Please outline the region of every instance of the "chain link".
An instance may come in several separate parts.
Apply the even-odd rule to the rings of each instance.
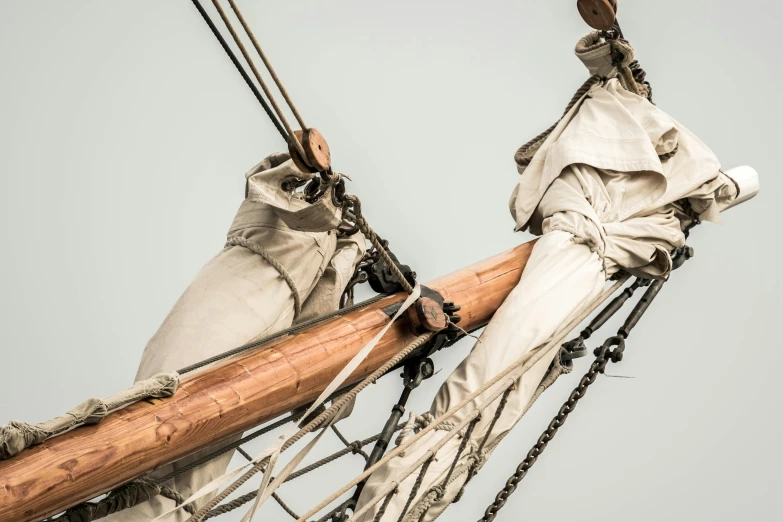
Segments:
[[[597,350],[596,359],[577,385],[528,454],[523,462],[517,467],[516,471],[507,481],[504,487],[496,496],[495,500],[486,510],[484,515],[479,522],[488,522],[494,520],[511,495],[528,472],[566,421],[568,417],[574,410],[579,402],[585,395],[588,389],[596,380],[599,374],[603,373],[609,362],[617,360],[616,354],[621,352],[613,337]],[[613,351],[612,346],[617,346]]]

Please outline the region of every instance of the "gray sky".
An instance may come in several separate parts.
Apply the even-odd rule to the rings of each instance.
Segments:
[[[243,192],[243,173],[265,155],[285,147],[189,1],[0,1],[0,361],[0,424],[14,418],[35,422],[58,415],[88,397],[109,395],[131,383],[144,345],[199,267],[219,250]],[[728,167],[750,163],[762,175],[762,195],[725,216],[725,224],[703,226],[692,235],[697,257],[674,276],[630,341],[625,361],[611,372],[636,378],[600,380],[497,519],[563,521],[780,520],[781,419],[776,381],[783,359],[779,337],[781,216],[776,204],[783,190],[776,158],[781,141],[781,63],[775,34],[783,21],[780,1],[662,0],[655,2],[621,1],[621,22],[654,86],[656,103],[701,137]],[[239,3],[308,123],[322,131],[331,145],[335,168],[352,176],[351,190],[362,197],[369,221],[426,281],[531,239],[514,233],[506,203],[516,177],[513,154],[519,145],[552,124],[587,73],[572,53],[575,43],[587,30],[570,1],[249,2]],[[443,515],[443,521],[477,520],[575,384],[588,362],[581,362],[576,373],[553,387],[494,455],[458,506]],[[401,387],[391,376],[364,398],[344,429],[352,440],[377,432]],[[360,471],[360,458],[356,457],[280,492],[300,512],[327,495],[334,485]],[[441,373],[419,390],[411,409],[425,411],[436,388],[471,346],[463,342],[436,360]],[[286,518],[274,504],[264,507],[271,521]],[[421,232],[421,223],[434,224],[438,238]],[[322,452],[337,449],[339,442],[330,440]]]

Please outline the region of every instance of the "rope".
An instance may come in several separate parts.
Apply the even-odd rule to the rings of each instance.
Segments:
[[[653,103],[653,93],[651,84],[646,79],[647,73],[641,66],[638,60],[633,60],[628,66],[636,83],[642,86],[646,89],[646,96],[649,102]]]
[[[434,457],[432,457],[423,464],[409,495],[408,499],[399,517],[398,522],[402,522],[404,517],[415,497],[417,493],[420,488],[427,471],[434,459]],[[395,488],[391,494],[396,490]]]
[[[418,337],[411,343],[365,379],[358,385],[335,401],[332,406],[319,415],[285,442],[281,449],[281,453],[289,448],[307,434],[312,432],[338,412],[341,408],[354,399],[360,392],[398,364],[404,358],[430,339],[433,334],[429,332]],[[206,514],[258,472],[266,468],[267,458],[254,466],[228,487],[209,502],[190,518],[187,522],[201,522]]]
[[[295,145],[297,151],[303,159],[307,157],[303,149],[301,144],[294,134],[292,129],[256,66],[249,54],[244,44],[239,37],[218,0],[211,0],[220,16],[249,66],[259,84],[267,97],[275,112],[278,116],[289,137],[289,141]]]
[[[381,437],[381,432],[372,437],[352,443],[351,446],[330,455],[291,474],[285,481],[286,483],[294,480],[302,476],[353,452],[353,446],[358,444],[361,448],[377,441]],[[219,505],[210,511],[204,519],[206,520],[233,510],[241,506],[254,499],[257,495],[258,491],[253,491],[227,503]],[[402,423],[394,430],[397,431],[402,428]]]
[[[472,433],[476,425],[481,420],[481,413],[479,412],[469,425],[453,461],[444,481],[444,483],[448,483],[450,478],[451,478],[462,454],[470,441]],[[445,489],[442,489],[439,493],[437,500],[441,500],[445,493]],[[513,383],[503,395],[507,394],[509,390],[514,387]]]
[[[398,491],[395,489],[387,495],[372,522],[379,522],[385,513],[388,506],[393,497]]]
[[[22,421],[11,421],[8,425],[0,426],[0,460],[10,458],[31,446],[40,444],[49,439],[73,428],[83,425],[98,424],[111,412],[121,409],[146,398],[163,398],[170,397],[177,391],[180,381],[180,375],[174,372],[171,373],[161,373],[135,383],[130,387],[105,399],[95,398],[88,399],[64,414],[44,422],[32,425]]]
[[[301,115],[293,103],[284,86],[277,75],[251,30],[234,0],[229,0],[229,4],[233,10],[264,64],[274,81],[286,102],[303,130],[308,128],[305,123]]]
[[[310,517],[347,492],[353,487],[367,478],[378,469],[397,456],[428,433],[452,416],[477,397],[482,395],[512,373],[518,370],[520,375],[525,372],[555,347],[559,347],[565,336],[587,317],[610,296],[627,281],[628,275],[623,275],[613,286],[597,298],[593,302],[546,345],[525,355],[439,417],[417,434],[387,454],[375,464],[353,479],[303,516],[297,522],[304,522]],[[441,445],[456,434],[477,414],[479,410],[475,410],[462,421],[456,424],[445,438],[437,444]],[[500,386],[498,390],[492,393],[486,402],[487,405],[505,391],[505,387]],[[370,502],[367,507],[376,503],[389,492],[385,490]],[[510,380],[509,385],[515,384],[518,375]],[[414,470],[425,462],[420,459]],[[389,487],[396,487],[396,483],[390,483]],[[358,518],[358,511],[352,519]],[[421,458],[428,457],[428,453]]]
[[[469,468],[468,473],[468,477],[453,501],[455,503],[459,501],[464,493],[465,489],[467,485],[477,473],[478,469],[481,465],[484,457],[482,453],[495,426],[506,406],[509,395],[517,386],[513,386],[508,388],[502,396],[497,409],[489,426],[476,451],[477,457]]]
[[[242,65],[221,34],[208,14],[204,9],[199,0],[191,0],[217,40],[236,68],[274,125],[285,141],[288,142],[288,135],[279,121],[252,81]]]
[[[272,493],[272,497],[292,518],[297,519],[298,515],[289,507],[277,493]],[[245,450],[241,448],[237,448],[238,452],[248,461],[252,461],[253,457],[248,454]],[[219,513],[214,516],[216,516],[223,513]],[[190,511],[191,515],[194,511]],[[184,498],[182,501],[184,502]]]
[[[357,217],[358,224],[361,231],[371,242],[386,263],[392,273],[403,288],[409,294],[413,294],[413,287],[407,280],[404,275],[398,267],[396,262],[392,259],[379,237],[363,217]]]
[[[279,274],[286,282],[290,288],[293,295],[294,303],[295,319],[300,315],[302,306],[301,297],[299,291],[295,282],[284,266],[282,265],[261,246],[242,237],[236,237],[228,238],[225,247],[236,246],[240,246],[245,248],[260,256],[279,272]]]
[[[278,503],[292,518],[297,519],[300,517],[281,499],[277,493],[272,493],[272,498],[278,502]]]
[[[213,452],[191,463],[164,476],[155,481],[160,484],[195,468],[233,449],[237,449],[241,445],[269,432],[295,419],[295,415],[290,415],[257,431]]]
[[[177,371],[180,376],[191,372],[213,363],[267,344],[274,340],[294,334],[308,329],[329,320],[363,308],[375,303],[387,297],[386,295],[378,295],[367,300],[312,319],[298,324],[286,329],[279,331],[264,338],[245,344],[209,358],[203,360],[181,369]]]
[[[552,126],[519,148],[515,155],[515,160],[518,165],[524,167],[528,166],[532,160],[535,154],[543,143],[555,129],[563,119],[586,93],[603,80],[599,75],[595,75],[589,78],[584,83],[576,92],[568,104],[561,118],[556,121]]]
[[[181,505],[185,499],[182,495],[166,485],[158,484],[158,486],[160,489],[160,495],[164,497],[174,501],[177,505]],[[185,506],[182,508],[190,513],[193,513],[196,509],[192,506]]]
[[[342,434],[339,430],[336,425],[332,424],[330,427],[337,436],[346,447],[348,449],[350,449],[353,454],[360,454],[365,460],[365,461],[369,460],[369,456],[361,449],[363,447],[360,444],[361,441],[356,441],[352,443],[347,440]]]

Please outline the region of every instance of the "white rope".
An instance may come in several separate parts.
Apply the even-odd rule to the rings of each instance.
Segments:
[[[272,463],[283,450],[283,446],[299,431],[299,426],[295,423],[289,430],[278,438],[276,443],[247,463],[215,479],[197,491],[180,505],[154,519],[154,522],[162,522],[169,519],[177,511],[183,507],[217,490],[224,484],[249,467],[254,467],[267,459],[271,460],[264,470],[264,476],[257,500],[251,511],[255,513],[256,509],[269,497],[288,475],[284,472],[279,474],[271,484],[269,488],[266,487],[274,467]],[[370,342],[357,353],[324,390],[303,415],[302,418],[307,418],[330,396],[339,389],[348,377],[355,371],[394,323],[419,297],[421,293],[421,288],[417,281],[413,291],[402,304],[400,308],[394,316],[373,338]],[[310,450],[316,441],[313,441],[294,458],[301,460]]]
[[[597,298],[577,317],[553,337],[549,343],[526,354],[497,375],[479,389],[468,396],[459,403],[437,418],[415,435],[387,454],[380,460],[298,519],[297,522],[304,522],[361,482],[392,459],[398,456],[431,431],[436,428],[472,401],[486,392],[505,378],[510,376],[506,386],[501,386],[484,401],[483,406],[474,410],[464,419],[455,425],[442,440],[435,444],[438,449],[449,440],[458,434],[470,421],[504,392],[507,386],[514,385],[518,378],[554,349],[558,349],[565,337],[623,285],[629,276],[625,275],[610,288]],[[396,487],[397,481],[386,485],[366,506],[352,517],[349,522],[354,520],[369,507],[379,502]],[[428,459],[421,457],[414,467],[407,469],[404,478],[412,473]],[[431,456],[429,451],[424,457]]]

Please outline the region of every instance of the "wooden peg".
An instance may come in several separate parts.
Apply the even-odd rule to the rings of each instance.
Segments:
[[[305,152],[306,158],[301,158],[297,151],[295,144],[291,140],[288,145],[290,155],[297,167],[304,172],[320,172],[328,170],[331,166],[330,149],[323,136],[317,129],[312,128],[302,131],[301,129],[293,132]]]
[[[580,14],[586,23],[595,29],[603,31],[610,30],[615,21],[617,14],[617,0],[577,0],[577,6]]]
[[[415,331],[422,331],[439,332],[447,327],[447,323],[446,316],[442,308],[437,302],[430,298],[425,297],[418,300],[416,304],[408,310],[408,316]]]

